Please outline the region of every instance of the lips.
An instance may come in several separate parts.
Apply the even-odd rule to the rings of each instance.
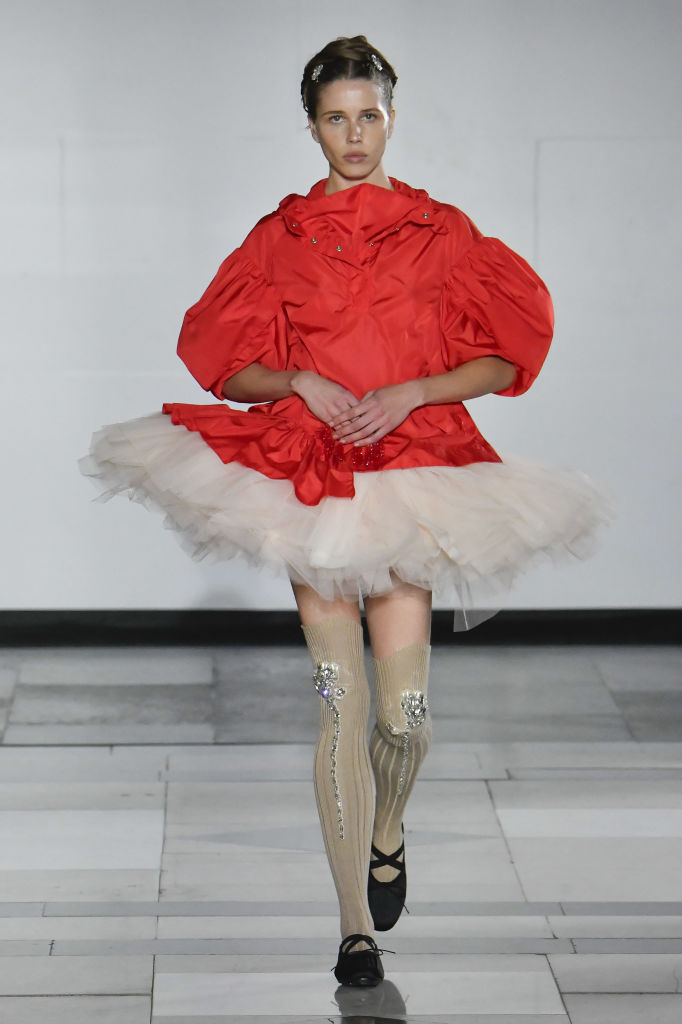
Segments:
[[[344,160],[352,162],[361,162],[367,158],[365,153],[352,152],[344,155]]]

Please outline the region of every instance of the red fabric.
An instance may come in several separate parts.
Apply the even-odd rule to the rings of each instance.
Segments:
[[[202,386],[220,398],[225,379],[255,360],[273,369],[311,369],[342,384],[359,398],[372,388],[445,372],[466,361],[488,355],[498,355],[517,366],[516,380],[501,394],[516,395],[526,391],[540,370],[552,337],[552,304],[545,286],[527,263],[496,239],[485,238],[459,209],[435,202],[425,193],[393,180],[394,192],[365,184],[327,196],[320,181],[306,197],[291,195],[253,229],[241,247],[224,262],[202,298],[185,315],[177,352]],[[163,405],[176,423],[198,432],[224,462],[237,461],[275,479],[291,479],[299,501],[313,505],[326,495],[352,497],[354,471],[437,465],[459,466],[479,461],[500,461],[461,403],[420,407],[370,451],[335,444],[327,427],[314,418],[300,398],[295,396],[240,412],[224,405]]]

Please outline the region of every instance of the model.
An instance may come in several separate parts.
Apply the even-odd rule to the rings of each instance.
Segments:
[[[469,593],[507,583],[542,555],[579,554],[606,511],[586,477],[513,458],[503,460],[481,435],[462,402],[490,393],[513,396],[525,393],[540,370],[551,339],[553,314],[547,289],[527,263],[496,239],[484,237],[462,212],[386,175],[382,158],[396,118],[392,102],[396,74],[387,59],[362,36],[330,42],[306,64],[300,91],[312,135],[328,163],[328,175],[306,195],[291,195],[257,224],[185,317],[177,351],[195,378],[223,404],[163,406],[163,412],[100,430],[84,469],[109,489],[159,506],[196,556],[243,557],[286,573],[293,585],[320,705],[320,733],[314,763],[315,792],[326,849],[339,900],[342,938],[335,975],[343,985],[376,985],[384,975],[374,934],[394,927],[404,907],[406,886],[403,814],[430,740],[428,676],[432,592],[466,606]],[[364,607],[376,672],[376,721],[368,743],[369,688],[364,668],[361,601]],[[222,399],[255,404],[247,411],[232,409]]]

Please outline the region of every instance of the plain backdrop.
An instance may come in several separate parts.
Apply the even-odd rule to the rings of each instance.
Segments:
[[[535,571],[516,588],[510,607],[552,608],[676,606],[680,603],[680,227],[682,5],[676,0],[350,0],[1,0],[0,7],[0,243],[2,470],[1,607],[21,609],[291,607],[288,584],[237,563],[194,564],[156,517],[123,500],[93,504],[94,488],[76,469],[94,428],[158,410],[163,400],[210,402],[174,354],[181,317],[252,225],[290,192],[306,192],[327,170],[307,130],[298,94],[302,66],[330,37],[363,33],[395,63],[397,126],[385,162],[387,172],[465,210],[485,233],[500,237],[530,261],[551,287],[557,313],[557,338],[538,383],[520,400],[486,397],[468,406],[495,448],[581,468],[612,491],[619,513],[595,558],[573,567]]]

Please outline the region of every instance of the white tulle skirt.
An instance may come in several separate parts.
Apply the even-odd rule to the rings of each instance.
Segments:
[[[355,473],[355,498],[326,497],[315,507],[300,503],[288,481],[272,480],[238,463],[224,464],[198,434],[171,423],[170,417],[160,413],[105,427],[94,435],[90,455],[81,461],[81,471],[94,478],[102,490],[100,501],[121,493],[165,514],[165,525],[179,532],[183,544],[196,559],[245,557],[252,565],[265,566],[297,582],[308,584],[326,599],[383,594],[394,588],[396,578],[432,590],[435,597],[453,603],[465,612],[456,618],[456,628],[467,628],[493,612],[476,612],[476,608],[495,606],[518,574],[544,559],[583,558],[593,551],[595,528],[612,517],[609,500],[582,473],[550,467],[512,456],[501,463],[478,463],[463,467],[424,467]]]

